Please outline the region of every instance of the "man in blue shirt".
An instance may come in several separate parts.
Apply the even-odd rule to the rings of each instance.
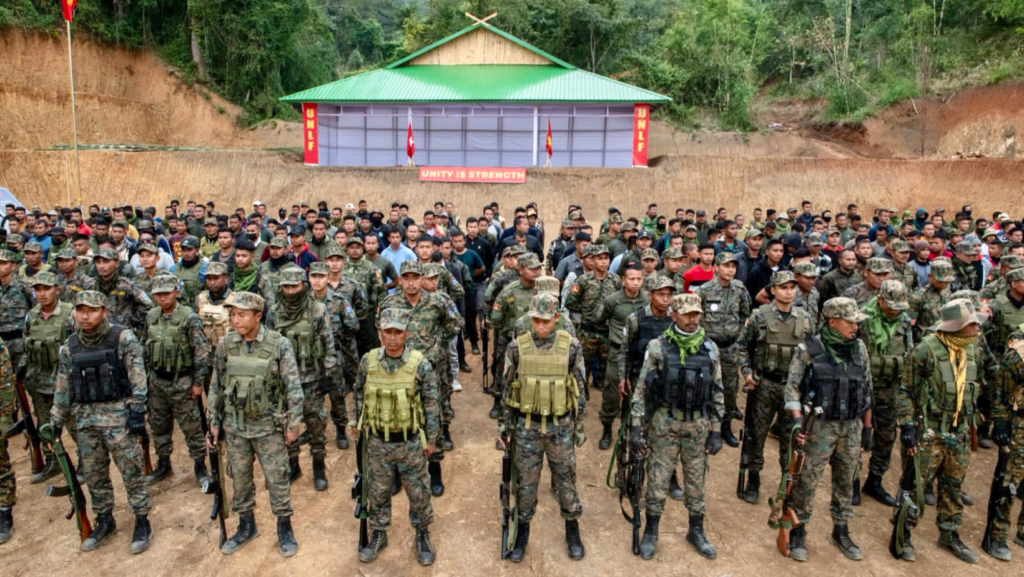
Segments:
[[[396,227],[393,227],[388,230],[387,237],[389,244],[380,254],[392,264],[396,270],[401,270],[401,264],[406,261],[413,260],[417,258],[414,252],[402,242],[402,230]],[[395,289],[393,288],[388,291],[392,293]]]

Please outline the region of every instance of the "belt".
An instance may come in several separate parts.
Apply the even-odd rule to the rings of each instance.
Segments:
[[[402,430],[392,431],[388,433],[391,440],[385,440],[385,432],[379,429],[376,433],[370,432],[370,434],[382,441],[390,443],[406,442],[408,440],[415,440],[419,441],[419,437],[417,433],[413,432],[409,432],[407,440],[406,437],[406,431]]]
[[[779,383],[785,383],[788,376],[779,371],[764,371],[757,374],[763,379],[767,379]]]
[[[720,349],[724,349],[730,347],[738,341],[738,337],[728,338],[721,338],[710,337]]]
[[[620,343],[615,343],[613,342],[609,344],[610,349],[615,350],[617,350],[621,348],[622,344]]]
[[[176,375],[176,371],[167,371],[159,369],[151,369],[154,375],[162,379],[171,380],[175,379]],[[186,370],[182,371],[177,371],[177,377],[180,378],[183,376],[187,376],[191,375],[191,370]]]
[[[0,331],[0,337],[4,340],[14,340],[23,338],[23,331],[19,329],[8,331]]]
[[[546,416],[536,415],[535,414],[530,416],[531,420],[531,428],[534,424],[538,424],[545,422],[551,425],[559,425],[558,421],[562,418],[569,416],[569,412],[559,416],[550,415]],[[521,419],[525,422],[527,414],[517,410],[517,421]]]

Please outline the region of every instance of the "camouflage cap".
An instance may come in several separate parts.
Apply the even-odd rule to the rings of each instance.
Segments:
[[[867,319],[867,315],[861,311],[854,299],[847,297],[835,297],[825,302],[822,309],[823,318],[830,319],[836,318],[858,323]]]
[[[1006,273],[1005,277],[1007,283],[1011,283],[1019,281],[1024,280],[1024,267],[1019,267],[1013,269]]]
[[[640,258],[642,260],[659,260],[659,256],[656,250],[652,248],[647,248],[642,251]]]
[[[271,239],[268,243],[270,247],[287,248],[289,244],[286,238],[280,237],[275,237]]]
[[[336,242],[332,241],[327,243],[327,245],[324,250],[324,257],[325,261],[327,258],[339,256],[345,258],[346,254],[343,247]]]
[[[793,265],[793,274],[798,276],[811,277],[818,277],[818,268],[814,263],[805,261],[804,262],[800,262]]]
[[[961,253],[967,256],[977,256],[980,252],[980,247],[968,240],[961,240],[956,246],[956,250]]]
[[[314,262],[309,265],[309,275],[327,275],[331,272],[329,266],[326,262],[320,261]]]
[[[563,219],[560,225],[564,228],[571,228],[574,226],[572,220],[568,219]]]
[[[611,255],[609,248],[603,244],[590,244],[591,253],[593,256],[604,255]]]
[[[812,232],[806,235],[805,242],[808,246],[824,246],[824,239],[820,233]]]
[[[908,253],[913,252],[908,242],[899,238],[898,240],[893,241],[892,246],[892,251],[898,253]]]
[[[796,281],[793,272],[786,270],[780,270],[773,273],[770,282],[770,286],[776,286],[788,283],[795,283]]]
[[[684,256],[681,248],[675,247],[670,247],[663,251],[662,256],[663,259],[680,259],[684,258]]]
[[[950,299],[966,299],[970,301],[976,310],[983,308],[982,298],[980,292],[967,289],[964,289],[953,292]],[[987,302],[986,304],[983,306],[987,306]]]
[[[540,268],[542,265],[536,254],[531,252],[520,255],[517,260],[520,268],[535,269]]]
[[[981,238],[983,239],[989,236],[996,236],[998,239],[999,233],[999,231],[993,228],[988,228],[984,230],[985,231],[981,234]]]
[[[632,231],[636,230],[636,225],[631,221],[626,221],[622,224],[621,231],[624,232]]]
[[[892,273],[892,261],[886,258],[876,256],[876,257],[868,259],[868,263],[864,268],[864,270],[878,274]]]
[[[951,300],[941,307],[940,312],[940,322],[936,325],[935,330],[942,332],[957,332],[971,324],[983,324],[988,317],[986,314],[978,313],[972,302],[969,299],[959,298]]]
[[[736,258],[735,254],[731,251],[726,250],[720,253],[714,257],[714,265],[723,265],[729,263],[736,263]]]
[[[137,252],[141,252],[145,251],[150,252],[155,254],[159,254],[159,250],[155,244],[149,243],[145,243],[138,246]]]
[[[94,255],[94,259],[99,259],[112,260],[116,261],[120,259],[117,254],[113,249],[107,248],[101,248],[96,251]]]
[[[621,214],[615,213],[610,216],[608,220],[609,224],[614,223],[622,223],[623,221]]]
[[[10,234],[7,238],[7,244],[9,245],[14,244],[19,245],[23,245],[25,241],[25,237],[21,234]]]
[[[25,243],[23,251],[26,252],[41,252],[43,251],[42,247],[40,243],[35,241],[31,241],[26,243]]]
[[[228,274],[228,267],[226,263],[218,262],[208,262],[206,266],[205,273],[205,277],[214,276],[222,276]]]
[[[910,293],[906,286],[899,280],[890,279],[883,281],[880,287],[879,295],[885,302],[888,307],[896,310],[903,311],[909,309],[909,299]]]
[[[208,226],[212,225],[215,226],[219,226],[219,223],[217,219],[212,217],[207,217],[204,222],[204,226]]]
[[[569,219],[574,220],[583,220],[584,218],[582,212],[578,211],[574,211],[569,214]]]
[[[940,282],[952,282],[956,278],[952,264],[946,259],[938,259],[931,261],[929,274],[937,281]]]
[[[422,274],[424,278],[436,278],[441,276],[444,266],[437,263],[428,263],[421,266],[422,270]]]
[[[345,246],[347,247],[352,244],[358,244],[363,247],[364,242],[361,237],[357,235],[353,235],[346,240]]]
[[[395,329],[405,331],[408,327],[408,313],[402,309],[391,307],[380,312],[378,324],[380,329]]]
[[[172,292],[179,289],[178,280],[176,276],[168,274],[160,274],[153,278],[151,293],[155,294]]]
[[[102,293],[92,290],[85,290],[77,293],[74,300],[74,307],[83,306],[94,308],[108,308],[108,300]]]
[[[60,286],[60,281],[58,277],[54,272],[44,271],[38,273],[29,280],[32,287],[39,286]]]
[[[839,229],[835,227],[829,227],[826,231],[826,237],[828,237],[836,235],[840,235],[841,233]]]
[[[684,227],[684,232],[686,231],[690,231],[699,232],[699,230],[697,226],[693,224],[689,224]]]
[[[556,277],[548,276],[541,276],[536,279],[535,284],[536,293],[546,293],[558,296],[560,292],[560,282]]]
[[[533,296],[528,314],[530,317],[548,320],[553,318],[560,313],[560,305],[558,297],[546,292],[537,294]]]
[[[675,294],[671,300],[670,311],[675,313],[684,314],[695,312],[703,313],[700,295],[692,293]]]
[[[294,268],[288,268],[281,272],[280,278],[278,284],[280,286],[291,286],[304,284],[306,281],[306,272],[300,268],[296,267]]]
[[[180,244],[180,248],[194,248],[198,249],[200,245],[199,240],[195,236],[189,235],[182,240]]]
[[[744,233],[744,241],[752,238],[760,237],[764,236],[764,232],[756,228],[751,228]]]
[[[137,222],[136,228],[138,231],[149,230],[154,230],[154,222],[150,220],[141,220]]]
[[[593,256],[593,250],[594,244],[589,244],[584,246],[581,252],[581,258],[587,258]]]
[[[648,291],[651,292],[667,288],[671,289],[675,292],[675,285],[673,281],[665,276],[657,275],[650,283]]]
[[[73,248],[69,247],[65,247],[57,251],[57,260],[64,260],[77,259],[78,255]]]
[[[1006,267],[1011,270],[1019,268],[1024,267],[1024,257],[1016,255],[1004,255],[1000,260],[1000,265]]]
[[[526,252],[526,247],[522,245],[517,244],[513,244],[503,249],[503,256],[518,256],[518,255]]]
[[[407,274],[423,275],[423,271],[422,267],[418,261],[414,260],[409,260],[401,263],[400,270],[400,276],[404,276]]]
[[[229,307],[234,307],[240,309],[261,312],[264,310],[265,304],[264,300],[261,296],[251,292],[245,291],[239,292],[232,292],[224,302],[224,306]]]

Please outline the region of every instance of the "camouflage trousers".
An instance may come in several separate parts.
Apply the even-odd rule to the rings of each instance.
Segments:
[[[753,420],[753,431],[748,448],[749,470],[758,472],[763,469],[765,461],[764,452],[769,430],[774,419],[779,419],[779,431],[791,431],[793,419],[789,411],[784,410],[784,392],[785,384],[762,378],[753,391],[756,396],[755,401],[756,405]],[[788,460],[784,443],[779,443],[779,461],[780,471],[785,470]],[[749,392],[747,402],[751,402],[749,397]]]
[[[409,519],[414,528],[428,527],[433,521],[433,511],[431,501],[430,480],[427,468],[427,461],[418,435],[411,435],[408,440],[391,442],[385,442],[376,436],[367,432],[367,458],[366,469],[368,473],[369,526],[371,530],[387,530],[391,523],[391,507],[393,478],[396,472],[401,478],[402,484],[409,499]]]
[[[442,424],[450,424],[454,418],[454,410],[451,403],[451,398],[453,394],[453,385],[454,377],[449,367],[450,361],[447,355],[448,347],[445,346],[441,358],[431,363],[435,370],[438,382],[439,402],[442,420]]]
[[[8,440],[0,435],[0,507],[9,507],[16,504],[16,482],[14,473],[8,450]]]
[[[859,418],[844,420],[817,420],[809,430],[804,448],[805,459],[803,470],[797,483],[792,490],[793,506],[797,516],[803,523],[809,522],[813,511],[812,503],[817,486],[827,465],[831,464],[832,484],[830,511],[834,525],[844,525],[855,516],[852,503],[853,481],[859,469],[862,422]]]
[[[185,438],[190,457],[193,461],[204,459],[207,455],[197,402],[191,395],[191,377],[180,378],[176,383],[162,379],[150,373],[148,400],[149,422],[157,457],[170,457],[173,449],[173,425],[176,420]]]
[[[499,335],[495,331],[494,350],[491,369],[492,373],[492,380],[493,396],[501,398],[506,385],[503,381],[505,356],[510,340],[509,335]]]
[[[869,462],[869,472],[879,477],[883,477],[889,468],[898,430],[895,398],[896,385],[879,387],[877,384],[873,390],[874,404],[872,408],[874,445]]]
[[[621,415],[621,397],[619,391],[619,382],[621,378],[619,371],[618,363],[608,363],[607,369],[604,374],[603,382],[601,386],[602,394],[602,399],[599,417],[602,424],[610,424],[614,423],[616,417]]]
[[[648,515],[662,515],[669,487],[670,479],[675,472],[676,463],[682,463],[684,503],[690,514],[703,515],[706,509],[705,498],[705,482],[708,466],[705,444],[710,431],[710,421],[706,418],[689,421],[678,420],[669,415],[667,410],[660,409],[655,412],[647,429],[647,444],[649,451],[647,462],[647,485],[645,493],[646,510]]]
[[[571,417],[565,416],[547,423],[546,432],[542,433],[539,417],[533,418],[529,429],[525,424],[525,416],[519,416],[515,432],[516,447],[514,461],[519,480],[517,495],[520,522],[529,522],[535,514],[538,500],[537,495],[545,454],[553,477],[553,489],[559,502],[562,519],[578,519],[582,514],[582,507],[576,487],[576,461],[573,437],[574,423]]]
[[[290,517],[293,513],[290,498],[290,472],[283,432],[277,432],[260,437],[248,438],[228,432],[226,438],[229,475],[232,479],[232,510],[238,513],[249,513],[255,509],[254,461],[258,459],[263,470],[267,489],[270,495],[270,507],[276,517]]]
[[[1024,417],[1015,416],[1012,423],[1014,444],[1010,446],[1010,457],[1007,467],[1007,476],[1010,482],[1017,486],[1018,497],[1023,489],[1020,484],[1024,479]],[[993,524],[992,536],[997,539],[1005,540],[1011,525],[1011,516],[1014,499],[1010,498],[1000,503]],[[1024,538],[1024,506],[1017,519],[1017,535]]]
[[[316,381],[302,384],[303,392],[303,402],[302,409],[304,422],[306,426],[305,434],[310,448],[310,453],[313,458],[323,458],[326,454],[326,439],[325,434],[327,415],[323,397],[317,391],[318,385]],[[286,447],[289,458],[297,457],[300,452],[300,444],[296,442]]]
[[[739,384],[739,371],[737,362],[738,352],[738,343],[734,343],[732,346],[725,348],[720,348],[721,369],[724,392],[724,401],[725,419],[732,419],[738,411],[737,404],[737,400]]]
[[[357,350],[355,339],[347,339],[340,343],[342,356],[342,365],[337,386],[333,387],[329,395],[331,403],[330,415],[333,423],[337,426],[344,427],[348,421],[345,396],[352,391],[357,376],[360,359]]]
[[[138,436],[131,434],[123,427],[91,427],[78,430],[77,440],[81,454],[80,472],[86,481],[91,498],[92,507],[96,514],[104,514],[113,510],[114,498],[110,475],[110,462],[112,458],[122,477],[128,497],[128,503],[134,515],[147,515],[151,508],[149,490],[144,480],[144,462],[141,445]]]
[[[963,506],[961,498],[962,487],[970,460],[970,441],[968,432],[940,434],[933,429],[927,429],[919,443],[918,464],[921,477],[927,483],[938,475],[938,491],[936,495],[937,525],[942,530],[958,530],[962,519]]]
[[[580,331],[579,338],[584,358],[586,374],[590,377],[591,384],[596,388],[601,388],[605,370],[608,365],[610,346],[607,336],[603,335],[585,332]]]
[[[53,394],[38,393],[33,391],[28,391],[32,400],[33,412],[37,429],[43,425],[50,423],[50,417],[54,399]],[[73,440],[77,437],[77,424],[76,419],[70,419],[65,423]],[[55,457],[52,448],[46,443],[42,443],[42,450],[47,461]]]

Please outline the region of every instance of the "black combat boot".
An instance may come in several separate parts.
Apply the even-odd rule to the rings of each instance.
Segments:
[[[807,560],[808,556],[808,552],[806,546],[806,524],[801,524],[790,531],[790,556],[795,561],[803,562]]]
[[[245,544],[260,535],[252,512],[239,514],[239,522],[237,532],[224,543],[221,547],[221,552],[226,555],[230,555],[242,548]]]
[[[464,360],[462,360],[459,364],[459,368],[460,372],[468,373],[472,373],[472,369],[470,365]]]
[[[359,551],[359,559],[361,562],[368,563],[377,559],[378,553],[387,547],[388,540],[386,531],[380,530],[373,530],[366,546]]]
[[[722,424],[721,435],[724,442],[730,447],[735,448],[739,447],[740,443],[739,439],[737,439],[732,430],[731,423],[731,419],[726,419]]]
[[[863,490],[863,494],[871,497],[884,505],[891,507],[896,505],[896,499],[886,491],[882,483],[882,478],[870,472],[864,483]]]
[[[314,486],[316,491],[325,491],[329,485],[326,475],[324,457],[313,458],[313,464]]]
[[[991,539],[991,540],[987,547],[984,547],[985,552],[991,556],[999,560],[1008,562],[1012,560],[1012,556],[1005,539]]]
[[[289,482],[292,483],[302,476],[302,471],[299,464],[299,456],[289,457],[289,465],[290,469]]]
[[[444,451],[451,451],[455,448],[451,438],[449,424],[442,425],[442,447]]]
[[[669,484],[669,496],[674,500],[679,501],[683,501],[685,497],[685,493],[679,484],[678,479],[678,474],[674,469]]]
[[[854,506],[859,506],[861,503],[861,482],[859,478],[855,478],[853,482],[852,489],[852,495],[851,504]]]
[[[14,529],[12,507],[2,507],[0,510],[0,544],[3,544],[9,541]]]
[[[401,478],[400,474],[396,468],[393,475],[393,481],[392,485],[391,494],[394,495],[401,491]]]
[[[759,471],[750,470],[748,473],[748,478],[745,487],[746,490],[742,497],[747,503],[756,504],[759,499],[760,478]]]
[[[441,463],[439,462],[430,462],[428,465],[428,471],[430,478],[430,488],[432,496],[439,497],[443,495],[445,490],[442,478]]]
[[[565,520],[566,540],[569,558],[573,560],[580,560],[584,558],[585,554],[585,549],[580,536],[578,520]]]
[[[852,540],[849,535],[848,526],[844,524],[843,525],[835,524],[831,537],[831,542],[836,545],[845,557],[851,560],[858,561],[863,559],[863,554],[861,550]]]
[[[523,560],[528,545],[530,530],[530,522],[518,522],[516,537],[514,547],[508,558],[512,562],[518,563]]]
[[[957,532],[953,531],[941,530],[938,541],[938,545],[942,548],[950,551],[959,559],[967,563],[974,564],[979,561],[978,555],[969,549],[961,540]]]
[[[30,480],[30,484],[39,484],[61,473],[61,470],[56,460],[53,456],[48,456],[43,467],[39,472],[32,474]]]
[[[435,554],[430,541],[429,531],[426,527],[417,528],[416,535],[417,562],[422,566],[429,566],[435,561]]]
[[[640,557],[645,560],[649,560],[653,558],[655,554],[659,535],[659,531],[660,515],[653,515],[647,514],[647,521],[639,548],[640,552]]]
[[[337,425],[336,428],[336,445],[338,449],[343,450],[348,449],[349,445],[349,440],[348,440],[344,425]]]
[[[916,561],[916,554],[911,539],[911,532],[909,526],[904,529],[903,548],[900,559],[905,561],[912,562]]]
[[[148,485],[152,485],[168,477],[172,472],[170,457],[159,457],[157,465],[150,475],[146,476],[144,480]]]
[[[92,551],[101,546],[104,540],[116,530],[116,523],[111,512],[107,512],[98,515],[91,534],[81,545],[82,551]]]
[[[139,554],[149,549],[151,542],[153,533],[147,515],[136,515],[136,520],[132,540],[130,544],[130,554]]]
[[[612,423],[603,423],[603,432],[598,445],[600,450],[608,450],[612,443]]]
[[[689,529],[686,538],[687,541],[693,545],[701,556],[707,559],[715,559],[717,555],[715,547],[708,541],[704,532],[703,523],[704,515],[689,515]]]
[[[194,475],[199,485],[203,486],[204,481],[209,481],[209,474],[206,466],[205,459],[201,458],[194,461]]]
[[[277,524],[277,530],[279,542],[279,552],[283,557],[288,558],[294,556],[298,550],[298,545],[295,539],[289,516],[278,517]]]
[[[496,396],[495,395],[492,407],[489,413],[489,417],[492,419],[498,419],[501,415],[502,405],[500,397]]]

